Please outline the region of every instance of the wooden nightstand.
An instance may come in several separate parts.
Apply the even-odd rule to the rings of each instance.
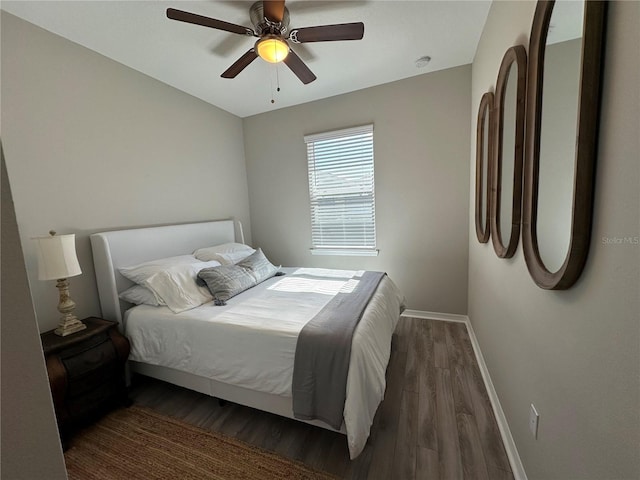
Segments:
[[[129,405],[124,378],[124,366],[130,350],[129,341],[117,331],[117,323],[93,317],[81,320],[88,326],[85,330],[63,337],[54,334],[53,330],[42,334],[41,337],[58,425],[63,445],[65,445],[74,428],[94,419],[116,405]]]

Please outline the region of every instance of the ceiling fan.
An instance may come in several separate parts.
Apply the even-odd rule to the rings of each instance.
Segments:
[[[289,30],[289,12],[285,5],[285,0],[264,0],[255,2],[250,8],[250,18],[254,28],[250,28],[188,12],[171,8],[167,9],[166,14],[169,19],[190,23],[246,36],[259,37],[254,46],[243,55],[225,71],[220,76],[224,78],[234,78],[259,56],[266,61],[272,63],[284,62],[305,85],[317,79],[315,75],[289,46],[288,41],[295,43],[303,43],[363,39],[365,25],[361,22],[308,27]]]

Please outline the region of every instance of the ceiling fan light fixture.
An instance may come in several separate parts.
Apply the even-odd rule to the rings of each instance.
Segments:
[[[255,45],[255,49],[258,55],[264,60],[270,63],[277,63],[283,61],[287,56],[289,52],[289,47],[286,41],[281,37],[274,35],[267,35],[258,40]]]

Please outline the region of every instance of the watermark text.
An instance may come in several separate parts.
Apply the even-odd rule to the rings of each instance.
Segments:
[[[601,239],[601,243],[604,245],[629,245],[636,246],[640,245],[640,236],[603,236]]]

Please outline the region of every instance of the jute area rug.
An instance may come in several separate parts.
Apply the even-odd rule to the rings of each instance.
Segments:
[[[209,432],[142,407],[134,406],[115,411],[73,437],[70,448],[64,453],[69,480],[120,480],[143,479],[218,480],[333,479],[329,474],[315,471],[305,465],[220,434]]]

